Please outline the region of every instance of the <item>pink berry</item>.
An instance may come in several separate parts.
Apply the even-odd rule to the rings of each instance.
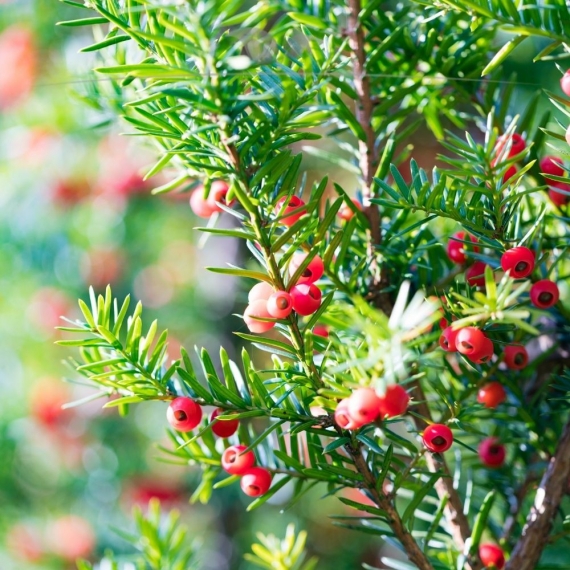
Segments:
[[[467,283],[472,286],[482,287],[485,286],[485,270],[488,265],[481,261],[475,261],[468,269],[465,274]]]
[[[267,301],[267,309],[269,314],[273,317],[279,319],[284,319],[288,317],[292,311],[292,298],[290,294],[285,291],[277,291],[271,295]]]
[[[340,208],[337,215],[343,220],[348,222],[355,214],[353,210],[345,203],[343,203]],[[363,209],[361,203],[355,199],[351,200],[357,210],[362,211]]]
[[[410,398],[406,390],[400,385],[395,384],[387,387],[385,394],[380,399],[380,415],[382,418],[387,417],[389,418],[403,415],[407,410]]]
[[[212,206],[204,196],[204,189],[202,185],[201,185],[192,192],[190,199],[190,206],[195,215],[204,218],[210,218],[216,210],[216,205]]]
[[[212,432],[217,436],[223,438],[227,438],[233,435],[237,430],[239,426],[239,419],[226,419],[214,421],[218,416],[224,414],[224,410],[220,408],[216,408],[212,413],[210,417],[210,422],[212,422]]]
[[[443,331],[440,337],[439,342],[441,348],[448,352],[457,352],[456,341],[457,335],[460,330],[455,330],[451,327],[447,326]]]
[[[560,81],[561,88],[564,93],[565,94],[570,97],[570,70],[565,72]]]
[[[506,454],[505,447],[499,443],[497,439],[493,437],[490,437],[483,440],[479,446],[478,450],[481,461],[486,467],[498,467],[504,464]]]
[[[229,185],[225,182],[221,180],[217,180],[212,182],[210,190],[207,201],[210,206],[216,211],[220,212],[223,210],[217,205],[220,203],[230,207],[234,204],[235,200],[230,201],[229,204],[226,200],[226,197],[229,191]]]
[[[312,332],[314,335],[319,336],[326,338],[328,338],[329,334],[328,328],[324,325],[317,325],[313,328]]]
[[[479,548],[479,557],[484,566],[490,568],[494,568],[497,570],[503,570],[505,563],[505,558],[502,550],[499,546],[489,543],[481,544]]]
[[[248,299],[249,303],[253,303],[254,301],[263,300],[267,301],[271,295],[276,291],[268,282],[262,281],[252,287],[248,295]]]
[[[507,345],[504,350],[504,361],[506,365],[509,369],[518,370],[525,368],[528,363],[528,353],[525,347],[521,345]]]
[[[305,203],[304,201],[296,196],[292,196],[290,197],[286,196],[279,199],[276,204],[274,210],[274,214],[280,218],[279,223],[287,226],[291,226],[306,213],[306,209],[304,209]]]
[[[542,158],[539,163],[541,172],[546,175],[563,176],[565,171],[562,167],[563,163],[562,159],[556,156],[550,156],[550,155]]]
[[[324,274],[324,265],[320,256],[315,255],[311,260],[295,284],[310,284],[316,282]],[[297,270],[305,260],[308,254],[304,253],[297,253],[292,258],[289,265],[289,273],[291,277],[294,275]]]
[[[535,263],[535,254],[528,248],[523,246],[519,246],[508,250],[501,256],[501,265],[504,271],[509,273],[512,278],[518,279],[527,277],[532,273]]]
[[[485,406],[485,407],[494,409],[495,408],[506,400],[506,392],[502,385],[498,382],[489,382],[480,388],[477,397],[477,401]]]
[[[492,357],[494,353],[494,346],[492,341],[487,337],[485,337],[481,346],[478,351],[477,351],[467,356],[473,362],[477,364],[482,364],[488,362]]]
[[[336,424],[342,429],[351,430],[356,429],[360,426],[350,417],[348,407],[348,398],[341,400],[337,406],[334,416]]]
[[[267,308],[268,301],[263,300],[257,300],[250,304],[246,309],[244,313],[244,321],[250,331],[254,333],[263,333],[269,331],[275,326],[275,322],[258,320],[260,318],[272,318]]]
[[[557,303],[559,299],[559,290],[557,284],[552,281],[546,279],[544,280],[540,280],[533,284],[530,290],[530,298],[532,303],[537,307],[541,309],[546,309],[551,307]]]
[[[465,232],[458,232],[452,236],[448,242],[447,249],[447,254],[450,260],[458,264],[464,264],[467,259],[465,254],[466,250],[469,251],[479,252],[479,247],[475,245],[469,246],[462,242],[469,241],[474,244],[477,243],[477,239]]]
[[[424,445],[431,451],[434,452],[441,453],[448,450],[453,443],[453,433],[449,427],[443,424],[432,424],[425,429],[422,437]]]
[[[299,315],[306,316],[312,314],[317,311],[321,303],[322,294],[319,288],[313,284],[300,284],[295,286],[291,289],[290,294],[293,300],[293,308]]]
[[[474,327],[466,327],[459,330],[456,339],[456,346],[458,351],[466,356],[470,356],[476,354],[482,349],[485,344],[485,339],[487,338],[481,330]]]
[[[243,452],[247,449],[245,445],[235,445],[227,448],[222,454],[221,463],[223,469],[230,474],[235,475],[242,475],[255,465],[255,457],[252,451]]]
[[[380,412],[381,401],[373,388],[359,388],[352,393],[348,400],[348,411],[350,416],[356,424],[363,425],[373,422],[378,416]]]
[[[176,397],[170,404],[167,410],[167,419],[171,426],[178,431],[183,432],[189,432],[199,425],[202,417],[202,411],[201,406],[188,397]]]
[[[240,484],[243,492],[250,497],[258,497],[264,495],[270,488],[272,480],[272,476],[270,472],[263,468],[259,467],[254,467],[244,472]]]

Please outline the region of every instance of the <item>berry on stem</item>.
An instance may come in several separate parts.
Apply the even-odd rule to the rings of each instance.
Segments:
[[[528,363],[528,353],[525,347],[521,345],[507,345],[504,350],[504,361],[506,365],[509,369],[516,370],[520,370],[524,368]]]
[[[313,334],[321,337],[328,338],[329,334],[329,333],[328,329],[326,325],[315,325],[312,331]]]
[[[288,317],[292,311],[292,298],[290,294],[285,291],[277,291],[271,295],[267,301],[267,310],[272,317],[280,319],[284,319]]]
[[[244,472],[240,484],[243,492],[250,497],[258,497],[264,495],[270,488],[272,480],[272,476],[270,472],[263,468],[259,467],[254,467]]]
[[[349,413],[348,406],[348,398],[342,400],[338,404],[334,414],[335,421],[340,428],[350,430],[356,429],[360,427],[351,417]]]
[[[448,450],[451,446],[453,442],[453,434],[450,428],[443,424],[432,424],[425,429],[422,437],[424,445],[431,451],[434,452],[441,453]]]
[[[505,558],[502,549],[497,545],[490,543],[486,543],[479,546],[479,557],[484,565],[489,568],[494,568],[497,570],[503,570],[505,563]]]
[[[343,220],[347,222],[354,217],[355,213],[345,202],[340,207],[337,215]],[[359,211],[363,210],[361,203],[356,199],[350,199],[354,205]]]
[[[320,256],[315,255],[311,260],[295,284],[310,284],[316,282],[324,274],[324,266],[323,261]],[[289,265],[289,275],[292,277],[305,260],[308,254],[304,253],[297,253],[292,258]]]
[[[200,185],[191,194],[189,203],[191,208],[195,215],[204,218],[210,218],[219,208],[215,204],[211,204],[204,196],[204,189],[202,185]]]
[[[230,474],[235,475],[242,475],[255,465],[255,454],[251,451],[244,452],[247,448],[243,445],[235,445],[227,448],[223,453],[221,459],[221,465],[224,470]]]
[[[551,183],[548,193],[550,200],[557,206],[561,207],[567,204],[570,200],[570,184],[558,182],[556,183]]]
[[[410,399],[409,395],[405,389],[399,385],[395,384],[387,387],[385,394],[380,397],[380,414],[381,418],[389,417],[387,418],[403,415],[407,410]]]
[[[465,232],[458,232],[451,237],[447,245],[447,254],[450,260],[458,264],[463,264],[467,261],[466,252],[466,246],[465,241],[469,241],[475,244],[477,243],[477,239]],[[476,245],[467,246],[467,251],[479,252],[479,247]]]
[[[562,167],[563,161],[560,157],[548,155],[542,158],[539,163],[541,172],[546,175],[563,176],[565,171]]]
[[[457,335],[460,330],[454,330],[451,326],[447,326],[442,332],[442,335],[440,336],[439,343],[440,347],[444,350],[448,352],[457,352],[456,341]]]
[[[231,207],[235,202],[235,200],[231,200],[228,204],[226,197],[229,191],[229,185],[225,182],[221,180],[215,180],[211,185],[210,191],[207,200],[208,204],[216,211],[219,212],[224,211],[217,205],[220,203],[226,206]]]
[[[348,400],[348,412],[353,422],[359,425],[364,425],[373,422],[378,416],[381,410],[381,400],[376,393],[374,389],[370,388],[359,388],[352,393]]]
[[[569,96],[570,98],[570,70],[569,70],[565,72],[560,81],[561,88],[565,95]]]
[[[516,133],[511,134],[513,135],[504,135],[500,136],[497,140],[496,147],[496,151],[497,155],[501,154],[506,145],[511,141],[511,147],[508,156],[510,158],[520,153],[525,149],[526,145],[524,138],[520,135]]]
[[[202,411],[201,406],[191,399],[187,397],[176,397],[170,404],[167,410],[167,419],[171,426],[178,431],[183,432],[187,432],[191,431],[198,426],[202,418]]]
[[[495,408],[506,400],[506,392],[503,386],[498,382],[489,382],[481,387],[478,392],[477,401],[485,406],[485,407],[494,409]]]
[[[483,440],[479,446],[478,451],[481,462],[488,467],[500,467],[504,463],[506,455],[506,450],[504,445],[500,444],[497,438],[490,437]]]
[[[252,287],[248,295],[248,299],[249,303],[253,303],[254,301],[263,300],[267,301],[271,295],[276,291],[268,282],[262,281]]]
[[[560,295],[558,287],[556,283],[546,279],[535,282],[530,289],[530,297],[532,304],[541,309],[546,309],[551,307],[557,303]]]
[[[485,345],[486,336],[480,329],[473,327],[466,327],[460,330],[459,329],[456,339],[456,347],[459,352],[467,356],[476,355],[484,349]]]
[[[223,438],[227,438],[233,435],[237,430],[239,426],[239,419],[219,419],[215,421],[217,417],[224,414],[224,410],[220,408],[216,408],[212,413],[210,417],[210,421],[212,422],[212,432],[217,436]]]
[[[302,199],[294,195],[292,196],[285,196],[279,199],[276,204],[274,210],[274,214],[280,218],[279,223],[287,226],[291,226],[302,217],[306,213],[306,209],[304,209],[305,203]]]
[[[300,284],[295,286],[289,291],[292,298],[293,308],[299,315],[306,316],[312,314],[317,311],[321,303],[322,294],[319,288],[313,284]]]
[[[485,286],[485,270],[488,265],[481,261],[475,261],[467,270],[465,274],[466,280],[470,286],[476,286],[481,287]]]
[[[517,279],[524,278],[530,275],[534,269],[535,261],[535,255],[530,249],[523,246],[519,246],[508,250],[501,256],[501,266],[505,272],[509,272],[510,277]]]
[[[263,333],[272,329],[275,325],[275,323],[271,321],[266,321],[258,320],[258,318],[272,318],[267,308],[268,302],[260,299],[251,303],[246,309],[243,316],[244,317],[244,321],[250,331],[254,333]]]
[[[494,346],[492,341],[487,337],[485,337],[481,346],[479,350],[467,356],[473,362],[477,364],[482,364],[488,362],[492,357],[494,353]]]

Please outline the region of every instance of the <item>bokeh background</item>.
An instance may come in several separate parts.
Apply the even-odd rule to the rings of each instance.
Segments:
[[[188,502],[199,481],[193,469],[169,464],[157,444],[167,444],[165,410],[160,404],[137,405],[127,418],[120,418],[116,410],[102,410],[99,399],[62,411],[61,404],[90,397],[90,389],[75,382],[62,362],[71,353],[55,344],[60,315],[75,316],[79,297],[86,299],[89,285],[100,293],[109,282],[119,298],[127,294],[143,301],[147,317],[170,331],[172,357],[178,356],[177,346],[203,346],[216,353],[221,343],[231,352],[237,350],[231,330],[239,330],[241,321],[231,315],[241,309],[247,293],[238,282],[206,272],[204,266],[236,262],[243,254],[231,241],[209,238],[206,249],[194,227],[202,224],[191,213],[185,194],[152,198],[149,190],[163,180],[143,181],[144,168],[152,163],[152,152],[134,137],[120,136],[125,127],[81,99],[91,84],[92,55],[77,52],[91,42],[88,29],[57,27],[54,23],[74,17],[73,8],[52,0],[0,0],[0,569],[10,570],[75,568],[74,559],[80,555],[95,560],[108,548],[127,553],[130,547],[112,529],[129,529],[131,507],[158,496],[166,508],[177,507],[199,543],[203,567],[217,570],[251,568],[242,558],[257,530],[282,534],[290,521],[309,531],[311,551],[321,558],[322,568],[351,569],[365,561],[378,566],[378,546],[373,539],[332,526],[329,514],[342,514],[342,505],[333,499],[321,501],[319,492],[310,494],[292,508],[281,512],[288,493],[278,493],[267,506],[252,513],[245,513],[246,500],[235,486],[217,491],[207,506]],[[521,107],[540,82],[554,88],[560,74],[553,65],[529,66],[533,49],[511,58],[505,77],[516,70],[521,81],[515,96]],[[418,144],[431,138],[418,133],[415,157],[426,166],[433,162],[437,148]],[[307,164],[314,176],[331,167],[316,160]]]

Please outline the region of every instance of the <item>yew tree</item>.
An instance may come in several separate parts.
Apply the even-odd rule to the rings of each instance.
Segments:
[[[156,162],[145,174],[171,177],[153,193],[189,193],[188,223],[213,239],[242,240],[245,252],[243,266],[209,267],[221,280],[238,277],[250,299],[239,306],[241,357],[231,359],[223,346],[216,357],[201,347],[182,349],[178,360],[166,360],[167,332],[143,320],[143,307],[106,293],[79,302],[84,320],[67,322],[61,344],[79,349],[69,364],[123,412],[147,399],[164,408],[171,426],[170,458],[203,473],[192,500],[206,501],[221,486],[240,484],[256,509],[287,485],[295,504],[314,486],[354,509],[352,516],[341,515],[333,522],[400,546],[402,559],[382,558],[383,567],[402,569],[552,568],[539,562],[544,550],[563,552],[570,530],[567,495],[570,472],[568,277],[570,268],[568,154],[565,133],[570,111],[570,83],[561,66],[562,88],[549,93],[540,88],[521,105],[513,100],[518,80],[503,70],[511,53],[523,43],[537,61],[563,62],[569,57],[570,13],[565,0],[445,0],[421,2],[261,0],[255,3],[232,0],[63,0],[77,9],[78,18],[61,25],[92,27],[94,42],[82,51],[97,52],[96,76],[83,95],[105,116],[122,116],[125,132],[138,135],[156,148]],[[328,162],[329,177],[306,172],[313,160]],[[437,148],[437,156],[415,156],[414,142]],[[359,490],[361,500],[346,498],[346,489]]]

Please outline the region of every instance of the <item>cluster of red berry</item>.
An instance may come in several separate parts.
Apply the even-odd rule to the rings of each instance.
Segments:
[[[222,455],[221,464],[224,470],[230,474],[241,476],[241,487],[246,496],[257,497],[266,493],[271,486],[272,476],[270,472],[263,468],[255,467],[255,457],[252,451],[248,451],[244,445],[235,445],[227,448]],[[167,419],[173,428],[181,432],[190,432],[200,424],[203,415],[201,406],[189,397],[177,397],[170,404],[167,410]],[[235,434],[239,426],[239,419],[217,419],[224,413],[223,409],[217,408],[212,413],[210,418],[212,433],[221,438],[227,438]]]

